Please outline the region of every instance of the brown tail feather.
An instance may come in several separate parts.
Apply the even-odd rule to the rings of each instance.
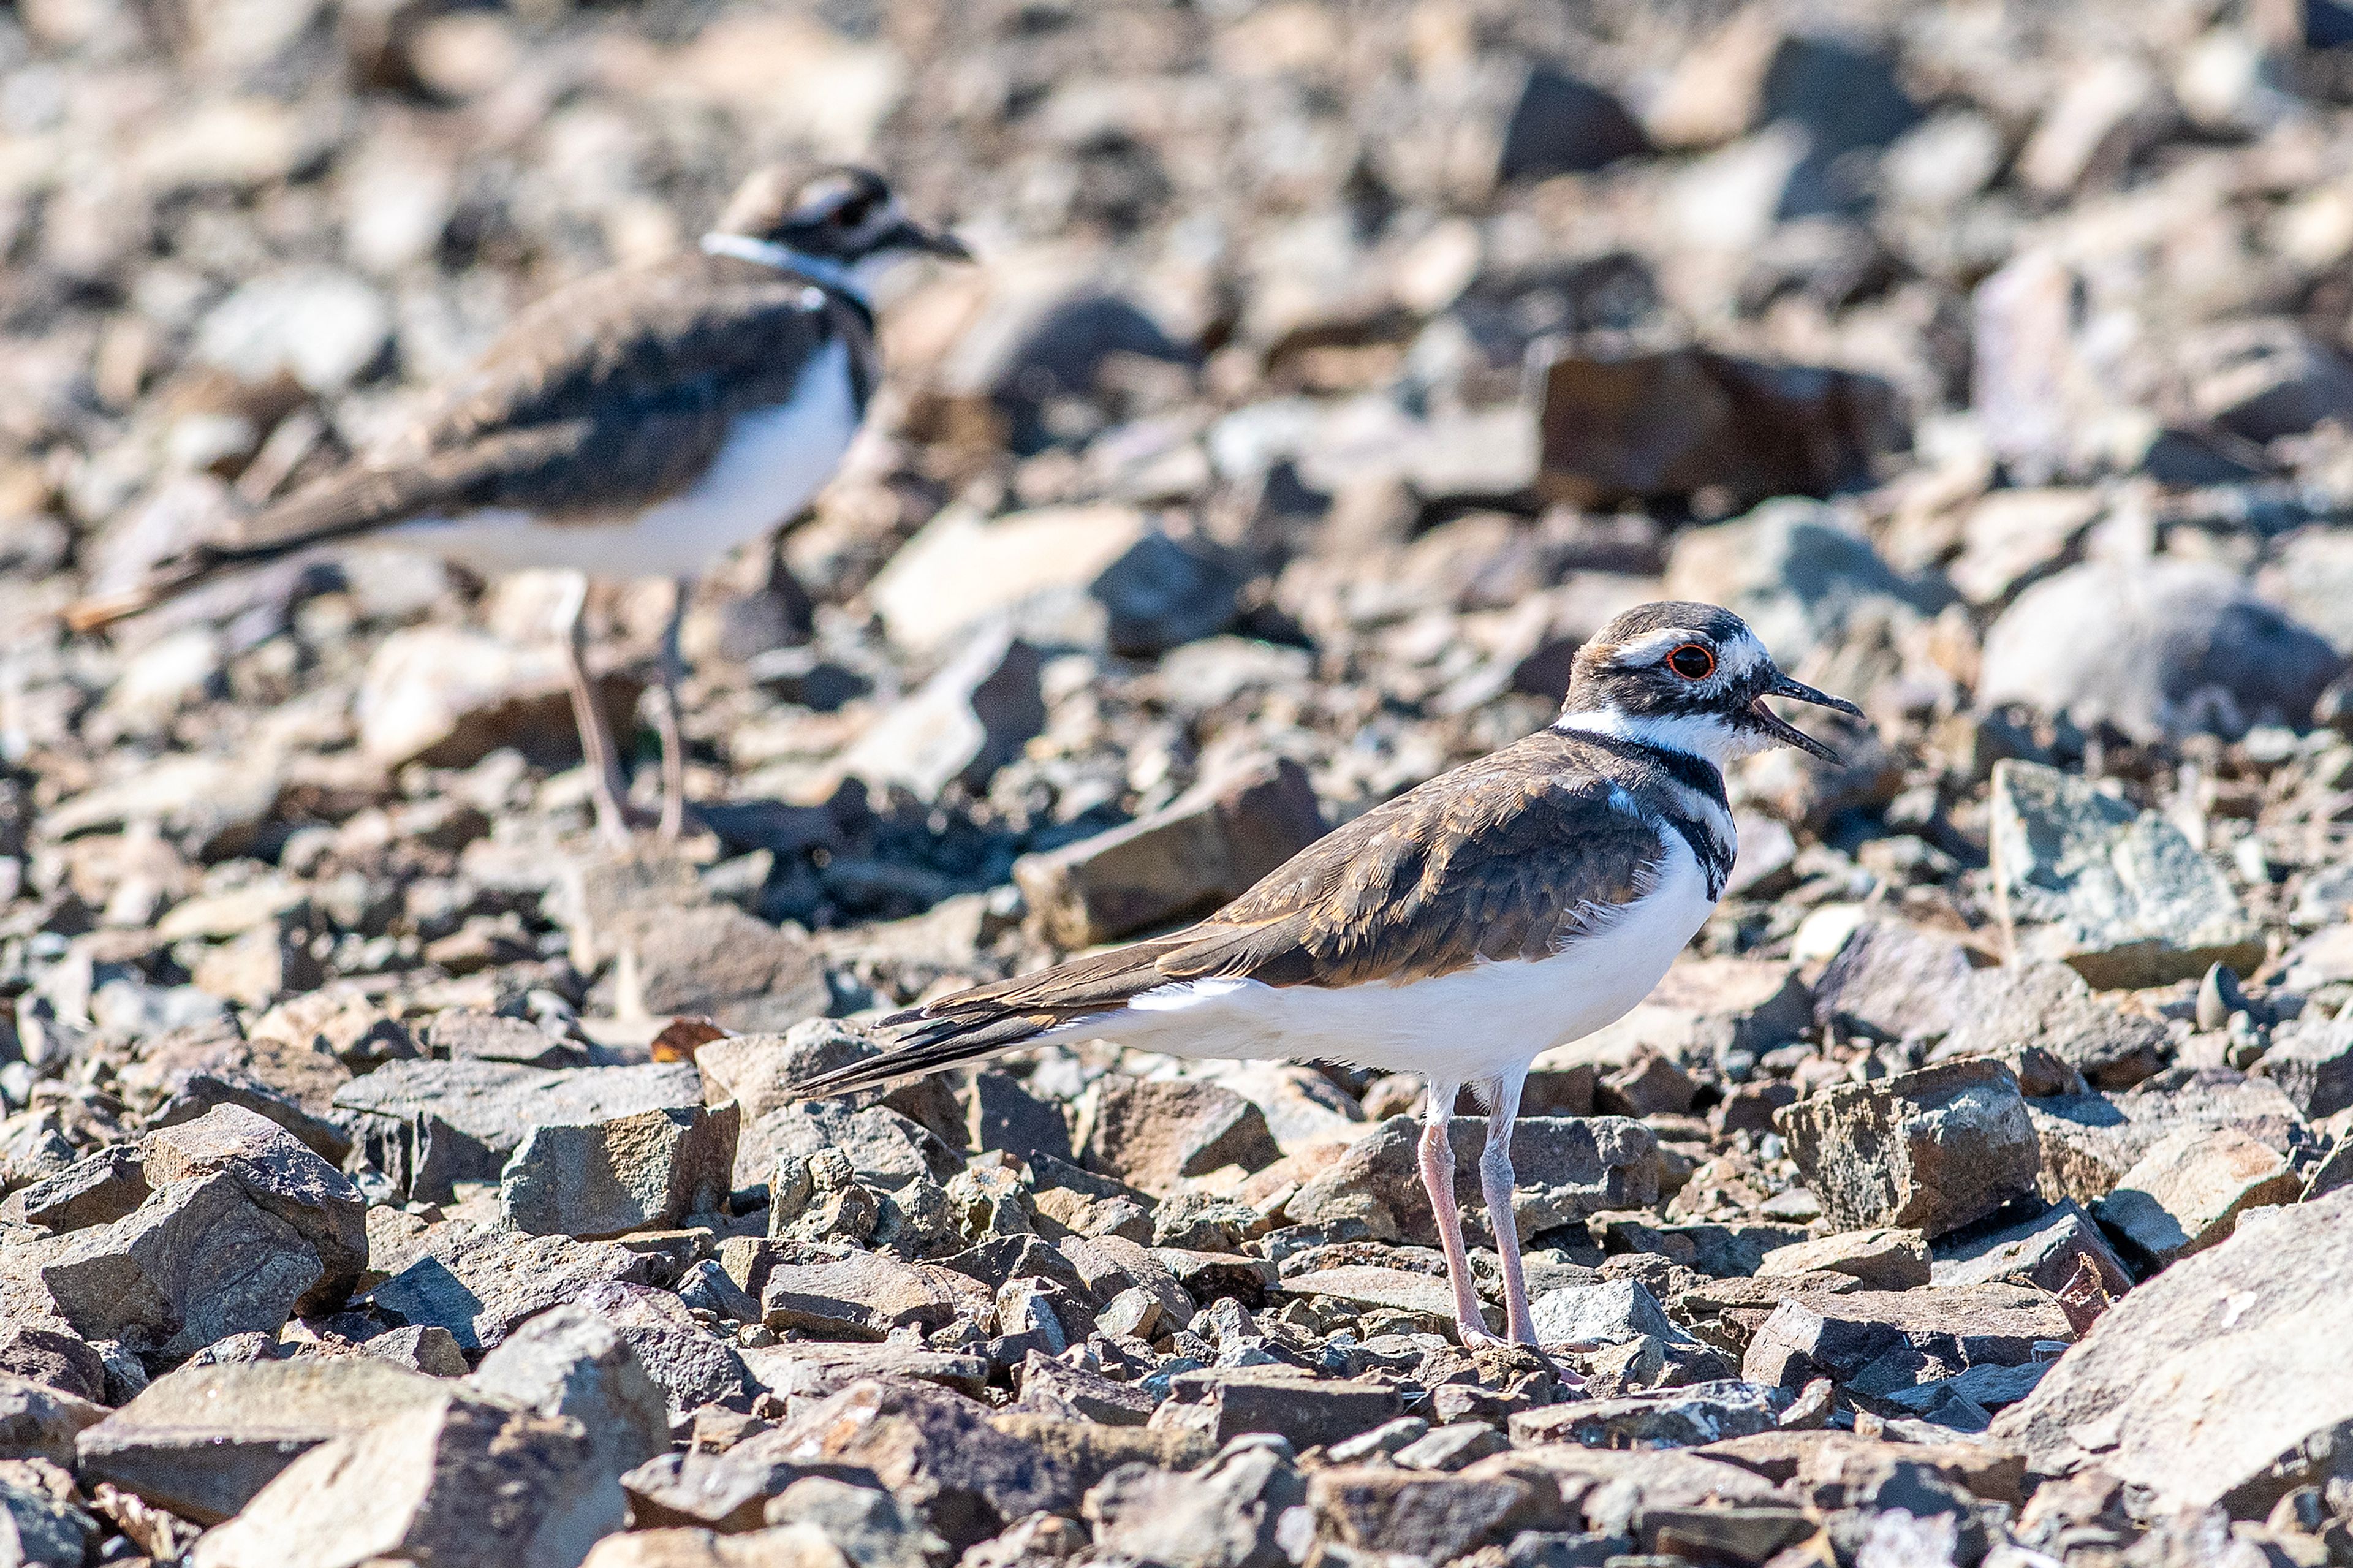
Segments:
[[[139,584],[113,593],[90,596],[68,605],[62,615],[66,625],[72,632],[86,633],[100,630],[146,611],[196,586],[239,563],[217,551],[206,550],[197,554],[161,565]]]

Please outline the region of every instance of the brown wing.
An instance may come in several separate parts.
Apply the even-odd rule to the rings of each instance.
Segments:
[[[1663,848],[1656,828],[1613,801],[1611,783],[1565,766],[1567,743],[1547,731],[1430,781],[1325,836],[1210,918],[1176,933],[944,997],[887,1021],[910,1029],[901,1047],[811,1082],[806,1092],[832,1093],[1009,1049],[1048,1027],[1115,1009],[1141,993],[1173,982],[1235,976],[1274,985],[1338,985],[1440,975],[1486,960],[1540,957],[1556,951],[1592,923],[1597,911],[1639,896],[1655,877]]]

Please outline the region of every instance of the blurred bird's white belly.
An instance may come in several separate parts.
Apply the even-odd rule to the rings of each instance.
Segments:
[[[642,510],[603,521],[574,518],[547,522],[520,509],[487,509],[452,517],[420,519],[387,531],[389,540],[432,552],[485,576],[532,569],[570,569],[598,577],[687,577],[699,574],[723,553],[790,520],[833,475],[856,432],[860,416],[851,387],[848,347],[837,341],[821,351],[800,378],[791,402],[744,416],[707,471],[691,489]]]
[[[1342,987],[1274,986],[1242,978],[1177,983],[1145,993],[1123,1008],[1059,1027],[1035,1042],[1099,1038],[1177,1056],[1211,1058],[1261,1058],[1337,1061],[1462,1083],[1520,1069],[1543,1051],[1581,1037],[1618,1019],[1648,994],[1715,908],[1697,861],[1679,832],[1665,830],[1660,874],[1651,891],[1546,958],[1482,963],[1431,978]]]

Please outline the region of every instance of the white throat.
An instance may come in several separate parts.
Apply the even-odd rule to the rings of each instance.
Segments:
[[[1554,724],[1554,729],[1631,741],[1702,758],[1720,769],[1731,761],[1763,749],[1771,742],[1766,736],[1738,730],[1715,715],[1638,716],[1606,708],[1563,714]]]
[[[706,254],[728,256],[794,273],[844,295],[871,310],[871,307],[868,279],[860,274],[864,266],[851,267],[829,258],[813,256],[786,246],[744,235],[712,231],[701,237],[701,247]]]

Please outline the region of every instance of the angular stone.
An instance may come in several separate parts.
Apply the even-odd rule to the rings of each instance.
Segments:
[[[955,1315],[955,1304],[940,1281],[924,1270],[873,1253],[850,1252],[834,1260],[779,1264],[770,1268],[760,1292],[765,1323],[772,1329],[797,1329],[818,1334],[857,1339],[880,1339],[901,1325],[944,1326]]]
[[[1762,1278],[1783,1278],[1826,1270],[1845,1274],[1861,1280],[1867,1290],[1901,1290],[1931,1282],[1930,1251],[1918,1230],[1882,1227],[1868,1230],[1841,1233],[1779,1247],[1766,1253],[1757,1271]]]
[[[676,1225],[691,1214],[720,1211],[733,1189],[740,1113],[736,1105],[650,1110],[587,1125],[539,1125],[529,1131],[501,1173],[501,1210],[512,1224],[530,1234],[599,1237]]]
[[[1995,1421],[1996,1439],[2024,1447],[2032,1468],[2049,1475],[2090,1461],[2127,1484],[2147,1488],[2161,1508],[2201,1508],[2219,1503],[2238,1518],[2259,1517],[2290,1489],[2332,1473],[2353,1434],[2353,1364],[2344,1354],[2343,1282],[2353,1267],[2353,1190],[2311,1202],[2248,1213],[2231,1238],[2164,1271],[2112,1307],[2025,1400]]]
[[[918,652],[943,650],[968,628],[1039,594],[1079,592],[1135,546],[1146,531],[1143,515],[1126,506],[1048,507],[987,520],[969,506],[946,507],[901,548],[868,590],[893,643]]]
[[[2156,1142],[2093,1209],[2103,1226],[2142,1258],[2159,1267],[2216,1245],[2231,1234],[2242,1210],[2296,1202],[2304,1183],[2282,1155],[2243,1132],[2227,1128],[2215,1130],[2183,1129]]]
[[[1402,1413],[1395,1388],[1371,1381],[1319,1379],[1273,1369],[1250,1368],[1238,1370],[1214,1369],[1180,1373],[1170,1380],[1167,1402],[1152,1415],[1152,1428],[1201,1431],[1219,1447],[1245,1434],[1263,1432],[1282,1436],[1297,1449],[1335,1443],[1379,1426]]]
[[[1261,759],[1199,785],[1161,810],[1056,850],[1026,856],[1015,863],[1012,873],[1042,931],[1058,947],[1076,950],[1207,912],[1240,893],[1326,831],[1322,811],[1303,770],[1288,760]]]
[[[1936,1247],[1930,1278],[1938,1286],[1960,1286],[2001,1281],[2031,1285],[2055,1294],[2065,1289],[2082,1265],[2088,1263],[2111,1296],[2121,1295],[2132,1282],[2092,1216],[2069,1198],[2031,1217],[1988,1230],[1978,1226],[1944,1238]]]
[[[2015,1366],[2033,1361],[2038,1342],[2071,1342],[2074,1332],[2056,1301],[2039,1290],[2007,1284],[1949,1288],[1933,1286],[1899,1292],[1859,1292],[1785,1300],[1756,1332],[1744,1361],[1745,1377],[1794,1390],[1823,1375],[1863,1394],[1880,1394],[1983,1364]]]
[[[1018,1409],[996,1411],[988,1419],[992,1427],[1032,1446],[1071,1478],[1073,1488],[1082,1493],[1124,1465],[1145,1465],[1158,1468],[1184,1469],[1199,1466],[1216,1451],[1207,1436],[1198,1432],[1112,1426],[1092,1420],[1073,1420]]]
[[[2171,1038],[2160,1019],[2119,1011],[2096,998],[2081,974],[2064,964],[2046,963],[2000,966],[1971,972],[1960,984],[1954,1023],[1938,1051],[1941,1057],[1997,1056],[2010,1061],[2025,1047],[2045,1049],[2100,1089],[2126,1089],[2160,1070],[2170,1055]]]
[[[1019,1408],[1068,1420],[1085,1420],[1118,1426],[1143,1427],[1160,1401],[1158,1396],[1140,1384],[1123,1383],[1033,1351],[1024,1360],[1019,1377]]]
[[[434,1016],[425,1032],[426,1044],[432,1055],[448,1058],[473,1058],[544,1068],[583,1065],[578,1047],[528,1021],[472,1009],[452,1009]]]
[[[1892,920],[1866,920],[1856,927],[1815,982],[1813,994],[1816,1021],[1845,1032],[1894,1042],[1947,1035],[1962,1019],[1961,998],[1975,972],[1968,948],[1951,937]]]
[[[1276,1542],[1285,1512],[1305,1503],[1305,1486],[1287,1458],[1271,1446],[1243,1445],[1221,1453],[1207,1467],[1188,1474],[1129,1466],[1113,1471],[1085,1495],[1083,1513],[1093,1527],[1097,1546],[1124,1560],[1188,1568],[1268,1568],[1291,1557]]]
[[[2151,1145],[2179,1129],[2235,1128],[2284,1155],[2295,1153],[2310,1140],[2301,1115],[2275,1085],[2223,1069],[2158,1088],[2145,1086],[2119,1095],[2087,1094],[2036,1100],[2029,1107],[2042,1150],[2042,1186],[2046,1195],[2090,1203],[2106,1195]]]
[[[644,911],[640,917],[616,921],[608,937],[620,950],[615,971],[615,1007],[618,1015],[636,1017],[708,1016],[728,1029],[751,1032],[781,1030],[827,1011],[831,1000],[820,952],[804,935],[772,925],[728,903]]]
[[[1515,1447],[1566,1442],[1595,1449],[1636,1449],[1689,1447],[1771,1429],[1792,1396],[1786,1389],[1725,1379],[1613,1399],[1578,1401],[1514,1413],[1507,1422]]]
[[[667,1401],[672,1416],[682,1415],[710,1405],[747,1408],[754,1390],[750,1372],[738,1349],[699,1322],[678,1295],[642,1285],[613,1282],[588,1287],[574,1295],[571,1305],[594,1313],[626,1342]],[[756,1321],[759,1314],[754,1304],[745,1316]]]
[[[1024,1161],[1041,1153],[1068,1163],[1075,1158],[1069,1126],[1059,1106],[1031,1094],[1020,1081],[1001,1071],[987,1069],[975,1073],[968,1100],[966,1147],[985,1152],[1003,1152]]]
[[[1655,1296],[1639,1280],[1620,1279],[1588,1285],[1570,1286],[1542,1292],[1532,1304],[1532,1314],[1539,1341],[1546,1344],[1614,1345],[1650,1336],[1664,1341],[1689,1342],[1689,1336],[1668,1318]]]
[[[2274,1030],[2271,1046],[2254,1069],[2277,1086],[2306,1118],[2316,1121],[2353,1105],[2353,1016],[2343,1015],[2324,1022],[2309,1008],[2304,1016]]]
[[[2199,976],[2217,962],[2251,973],[2264,957],[2263,938],[2221,873],[2165,817],[2098,793],[2089,783],[2037,764],[2006,759],[1995,764],[1989,830],[2000,915],[2013,953],[2066,963],[2095,988],[2151,986]]]
[[[306,1312],[338,1305],[357,1281],[368,1258],[364,1203],[349,1180],[297,1139],[265,1118],[240,1107],[223,1105],[195,1120],[150,1133],[142,1144],[141,1156],[147,1183],[158,1191],[218,1173],[233,1178],[252,1204],[290,1226],[319,1259],[322,1282],[297,1305]]]
[[[1200,1079],[1139,1080],[1112,1075],[1098,1079],[1092,1087],[1092,1116],[1083,1148],[1087,1165],[1155,1195],[1174,1191],[1184,1177],[1204,1175],[1230,1163],[1254,1172],[1282,1157],[1261,1110],[1231,1090]]]
[[[739,1103],[747,1121],[754,1121],[797,1100],[795,1088],[800,1081],[876,1054],[879,1047],[859,1026],[828,1017],[800,1021],[780,1035],[751,1033],[713,1040],[696,1047],[692,1055],[714,1101],[731,1098]]]
[[[1658,1200],[1660,1170],[1656,1135],[1642,1123],[1625,1118],[1522,1117],[1514,1127],[1512,1144],[1516,1177],[1514,1211],[1522,1238],[1606,1211],[1645,1207]],[[1419,1181],[1416,1152],[1421,1128],[1417,1118],[1401,1116],[1384,1121],[1349,1146],[1337,1160],[1303,1184],[1285,1207],[1293,1224],[1320,1224],[1356,1218],[1370,1226],[1373,1236],[1428,1247],[1439,1244],[1428,1198]],[[1450,1124],[1450,1143],[1455,1158],[1457,1194],[1465,1226],[1475,1245],[1491,1244],[1493,1235],[1475,1166],[1486,1133],[1484,1118],[1455,1117]]]
[[[0,1373],[0,1459],[41,1458],[68,1468],[75,1464],[77,1434],[108,1416],[106,1406],[9,1373]]]
[[[901,785],[923,800],[935,800],[953,782],[977,790],[1045,727],[1047,715],[1038,679],[1043,658],[1034,647],[1002,629],[983,632],[949,659],[924,685],[885,712],[847,752],[839,764],[843,776],[875,785]]]
[[[607,1282],[646,1283],[654,1267],[649,1257],[610,1243],[577,1242],[561,1237],[531,1237],[454,1218],[438,1223],[425,1233],[417,1258],[371,1292],[373,1305],[411,1325],[435,1324],[448,1330],[467,1350],[491,1349],[525,1319]]]
[[[114,1221],[132,1214],[151,1194],[137,1148],[117,1143],[83,1157],[65,1170],[21,1190],[14,1198],[27,1223],[61,1234]]]
[[[1443,1276],[1368,1265],[1345,1265],[1283,1279],[1281,1289],[1287,1293],[1341,1301],[1366,1308],[1381,1308],[1414,1312],[1442,1322],[1451,1322],[1454,1308],[1451,1289]]]
[[[527,1321],[487,1354],[467,1383],[485,1397],[550,1418],[569,1417],[586,1433],[591,1447],[584,1465],[593,1478],[571,1501],[575,1532],[601,1535],[622,1527],[628,1506],[617,1479],[670,1447],[668,1407],[663,1394],[648,1375],[627,1339],[599,1315],[578,1303],[565,1303]]]
[[[437,767],[469,767],[501,747],[515,747],[547,764],[576,760],[580,750],[561,657],[550,646],[513,643],[480,629],[427,624],[396,630],[378,645],[362,679],[354,707],[363,752],[389,770],[419,761]],[[597,680],[597,695],[610,723],[621,731],[631,721],[638,696],[638,683],[609,673]]]
[[[1330,1536],[1346,1545],[1385,1552],[1402,1553],[1431,1562],[1449,1562],[1491,1540],[1506,1539],[1518,1529],[1542,1522],[1546,1511],[1536,1488],[1514,1479],[1474,1483],[1446,1475],[1418,1474],[1390,1466],[1340,1466],[1314,1471],[1308,1479],[1307,1503]]]
[[[763,1513],[770,1527],[812,1531],[860,1568],[924,1568],[946,1552],[946,1543],[924,1527],[921,1512],[872,1488],[818,1475],[797,1480],[768,1502]]]
[[[1932,1238],[1990,1214],[2007,1201],[2033,1192],[2041,1161],[2035,1131],[2010,1071],[1999,1064],[1982,1059],[1952,1063],[1873,1082],[1839,1086],[1778,1111],[1775,1117],[1810,1189],[1833,1222],[1849,1230],[1893,1225],[1916,1229]]]
[[[866,1468],[900,1501],[925,1510],[930,1525],[956,1551],[988,1538],[1033,1511],[1068,1511],[1078,1500],[1078,1489],[1067,1468],[1036,1447],[991,1426],[976,1405],[937,1391],[865,1381],[812,1405],[760,1439],[763,1448],[801,1465]]]
[[[458,1568],[575,1568],[603,1530],[579,1505],[610,1482],[594,1466],[592,1443],[576,1426],[448,1393],[318,1447],[281,1471],[237,1517],[201,1538],[190,1560],[195,1568],[336,1568],[380,1557],[430,1562]]]
[[[779,1161],[788,1156],[807,1161],[825,1150],[836,1150],[849,1159],[858,1182],[879,1190],[895,1192],[922,1178],[945,1184],[964,1167],[961,1158],[928,1129],[888,1106],[836,1100],[791,1104],[773,1110],[744,1128],[738,1142],[734,1179],[738,1186],[767,1182],[775,1173]]]
[[[266,1485],[301,1455],[334,1437],[361,1431],[396,1412],[439,1399],[448,1392],[444,1383],[370,1356],[185,1366],[157,1379],[135,1398],[79,1435],[79,1468],[85,1476],[112,1484],[202,1525],[216,1524],[240,1511]]]

